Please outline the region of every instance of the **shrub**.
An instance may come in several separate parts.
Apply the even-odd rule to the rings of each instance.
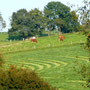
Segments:
[[[86,87],[90,88],[90,62],[89,64],[85,64],[81,65],[81,69],[79,73],[82,75],[84,81],[85,79],[86,83]]]
[[[1,69],[0,72],[0,90],[55,90],[55,88],[52,88],[49,84],[45,82],[40,78],[38,76],[34,71],[29,70],[20,68],[20,69],[15,68],[17,67],[12,66],[7,70],[5,70]]]
[[[77,61],[76,62],[75,68],[74,66],[76,72],[82,77],[81,79],[87,83],[85,83],[84,84],[82,85],[88,88],[90,88],[90,60],[89,62],[85,64],[84,62],[84,64]]]
[[[86,48],[87,46],[89,53],[90,51],[90,34],[88,34],[86,45]]]

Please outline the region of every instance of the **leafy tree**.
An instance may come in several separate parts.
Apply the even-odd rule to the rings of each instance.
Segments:
[[[32,10],[31,10],[28,15],[29,15],[31,24],[30,23],[31,27],[31,29],[30,27],[32,34],[33,35],[40,35],[44,29],[46,25],[45,22],[46,18],[45,20],[43,13],[39,10],[36,8]]]
[[[78,31],[79,29],[78,28],[80,27],[80,23],[78,21],[78,17],[76,13],[76,11],[72,11],[70,12],[72,17],[71,20],[71,25],[73,29],[73,31]]]
[[[45,24],[44,21],[45,23],[44,19],[45,20],[43,15],[41,11],[40,11],[36,8],[28,12],[27,11],[26,9],[21,9],[16,12],[17,13],[14,12],[12,16],[11,23],[11,27],[8,32],[9,36],[9,39],[20,39],[29,37],[34,35],[38,35],[41,34],[44,28]]]
[[[61,29],[64,29],[65,25],[65,21],[64,20],[60,18],[56,18],[55,20],[54,18],[54,21],[58,29],[58,31],[62,32],[61,31]]]
[[[77,24],[79,27],[79,24],[77,18],[73,18],[73,14],[71,13],[75,13],[75,17],[76,17],[76,13],[74,12],[70,12],[70,8],[69,7],[65,5],[60,2],[52,2],[54,1],[50,2],[44,7],[44,12],[46,17],[50,19],[48,23],[48,26],[52,26],[51,29],[52,30],[54,30],[57,26],[57,28],[61,29],[62,32],[72,32],[73,30],[73,29],[77,31],[77,26],[76,28]]]
[[[82,7],[78,8],[78,12],[80,13],[80,22],[83,24],[87,23],[87,22],[90,18],[89,12],[90,14],[90,7],[89,9],[90,5],[90,1],[88,0],[83,0],[83,4],[84,4]]]
[[[2,15],[0,13],[0,28],[1,30],[6,27],[6,23],[3,19]]]
[[[28,27],[26,26],[27,24],[27,20],[26,15],[27,17],[27,11],[24,9],[20,9],[22,10],[18,10],[16,13],[14,12],[11,18],[11,27],[8,31],[9,37],[9,39],[20,39],[28,37],[27,36]]]
[[[90,1],[88,0],[83,0],[83,4],[85,4],[83,6],[78,8],[77,12],[78,12],[80,16],[79,15],[80,19],[79,19],[82,25],[83,25],[83,29],[81,29],[85,32],[83,33],[87,35],[89,32],[90,34]]]

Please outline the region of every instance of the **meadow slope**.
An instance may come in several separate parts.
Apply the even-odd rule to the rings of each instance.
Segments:
[[[12,64],[17,66],[18,67],[29,68],[27,69],[35,70],[44,80],[48,82],[53,86],[58,88],[61,90],[90,90],[87,88],[82,87],[82,83],[83,84],[86,82],[81,80],[82,77],[79,75],[77,73],[74,68],[76,64],[74,63],[77,62],[84,63],[88,63],[88,52],[83,48],[83,44],[86,42],[86,38],[84,35],[77,33],[71,33],[69,34],[65,34],[66,39],[62,42],[60,42],[58,41],[58,37],[57,35],[53,36],[41,37],[37,39],[38,41],[38,43],[31,43],[29,40],[25,41],[5,41],[1,42],[0,40],[0,52],[2,52],[4,56],[5,60],[5,64],[4,64],[3,68],[7,69]],[[78,67],[77,69],[79,69]]]

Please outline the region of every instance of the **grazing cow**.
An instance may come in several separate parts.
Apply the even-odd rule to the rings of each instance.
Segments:
[[[64,41],[62,40],[66,38],[62,35],[59,36],[59,41]]]
[[[31,39],[30,37],[31,42],[33,42],[37,43],[37,41],[36,37],[32,37]]]

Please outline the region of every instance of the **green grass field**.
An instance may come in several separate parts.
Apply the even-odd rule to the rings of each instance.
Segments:
[[[79,61],[81,63],[89,63],[88,60],[88,52],[83,48],[82,43],[85,43],[86,37],[81,34],[77,33],[72,33],[74,34],[69,33],[71,34],[65,34],[66,39],[63,42],[59,42],[58,40],[58,36],[56,34],[55,36],[41,37],[37,39],[38,41],[38,43],[32,43],[29,41],[14,41],[0,42],[0,52],[2,52],[5,59],[5,63],[3,67],[6,69],[12,64],[17,66],[18,67],[29,68],[27,69],[35,70],[40,76],[42,78],[53,86],[59,88],[59,90],[90,90],[87,88],[82,87],[82,83],[83,84],[86,82],[81,80],[82,77],[79,75],[77,73],[74,68],[76,64],[75,65],[75,61]]]

